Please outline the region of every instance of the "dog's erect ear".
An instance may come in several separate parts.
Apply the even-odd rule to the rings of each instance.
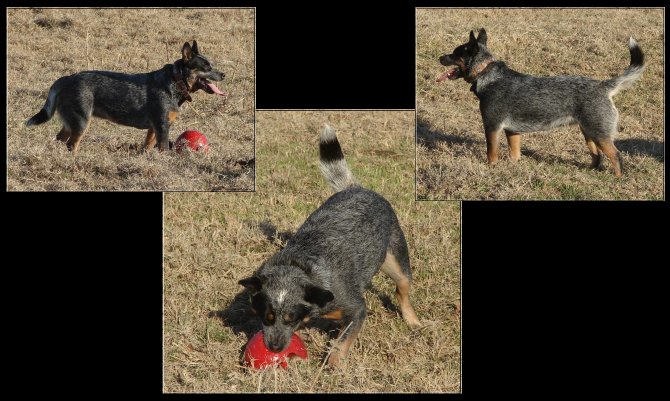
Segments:
[[[190,60],[193,56],[193,50],[189,43],[187,42],[186,41],[184,45],[182,48],[182,58],[185,62],[186,61]]]
[[[469,40],[468,44],[472,46],[474,46],[477,44],[477,40],[475,37],[474,31],[471,30],[469,36]]]
[[[262,285],[261,281],[258,277],[254,276],[248,278],[240,280],[238,283],[243,286],[249,290],[254,294],[260,291],[262,287]]]
[[[305,296],[304,298],[308,303],[315,304],[320,307],[324,307],[326,304],[334,299],[334,295],[329,291],[316,286],[309,285],[305,287]]]
[[[199,53],[197,42],[194,39],[193,42],[192,47],[191,45],[193,55],[198,55]]]
[[[487,40],[487,34],[484,28],[481,28],[479,31],[477,38],[477,42],[482,45],[485,46],[486,46]]]

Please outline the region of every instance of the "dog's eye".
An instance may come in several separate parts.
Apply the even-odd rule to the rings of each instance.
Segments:
[[[267,313],[265,316],[265,321],[266,325],[271,325],[274,323],[275,319],[275,317],[273,313]]]
[[[286,323],[292,323],[296,321],[296,318],[294,314],[292,313],[286,313],[288,314],[284,314],[283,318]]]

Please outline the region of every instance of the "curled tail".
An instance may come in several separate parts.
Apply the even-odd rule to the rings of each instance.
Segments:
[[[334,130],[329,125],[325,124],[320,136],[320,142],[319,146],[320,152],[320,165],[321,171],[324,177],[335,191],[339,192],[351,186],[359,185],[357,181],[351,172],[348,166]]]
[[[603,81],[603,85],[608,89],[610,96],[616,95],[620,90],[629,88],[640,78],[645,68],[644,61],[644,54],[634,38],[630,37],[629,42],[629,47],[631,58],[630,66],[626,68],[623,75],[607,80]]]
[[[43,123],[49,120],[53,117],[55,110],[56,102],[56,98],[58,93],[60,89],[60,80],[57,80],[52,86],[49,91],[47,99],[43,107],[39,112],[25,122],[26,126],[38,125]]]

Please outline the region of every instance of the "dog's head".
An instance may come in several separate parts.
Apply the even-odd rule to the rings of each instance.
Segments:
[[[261,318],[264,334],[264,341],[267,348],[274,352],[281,352],[289,345],[293,333],[300,328],[308,320],[312,312],[327,305],[334,297],[331,292],[314,284],[303,270],[291,265],[277,265],[263,268],[254,276],[239,281],[250,293],[251,306],[252,312]]]
[[[212,81],[220,81],[224,79],[225,75],[224,73],[213,68],[209,60],[199,53],[197,42],[194,40],[191,46],[187,41],[182,48],[182,57],[180,65],[181,73],[182,78],[186,84],[190,93],[194,92],[198,90],[202,90],[207,93],[222,96],[226,96]]]
[[[484,67],[493,60],[493,57],[486,47],[487,37],[486,31],[481,28],[476,38],[473,31],[470,32],[469,41],[455,48],[451,54],[444,54],[439,59],[440,63],[445,66],[457,66],[445,72],[436,79],[438,83],[446,79],[453,80],[460,78],[464,78],[468,82]]]

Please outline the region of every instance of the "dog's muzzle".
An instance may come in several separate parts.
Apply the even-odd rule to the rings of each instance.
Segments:
[[[457,67],[450,69],[439,76],[436,80],[437,82],[441,82],[447,79],[452,80],[460,78],[462,75],[462,71],[456,62],[454,58],[450,55],[444,54],[439,59],[440,63],[445,66],[457,65]]]
[[[224,79],[225,75],[222,71],[212,70],[207,72],[202,72],[198,74],[198,79],[191,88],[191,92],[195,92],[196,90],[201,89],[207,93],[212,94],[216,94],[220,96],[225,96],[225,93],[220,90],[215,84],[209,81],[220,81]]]

